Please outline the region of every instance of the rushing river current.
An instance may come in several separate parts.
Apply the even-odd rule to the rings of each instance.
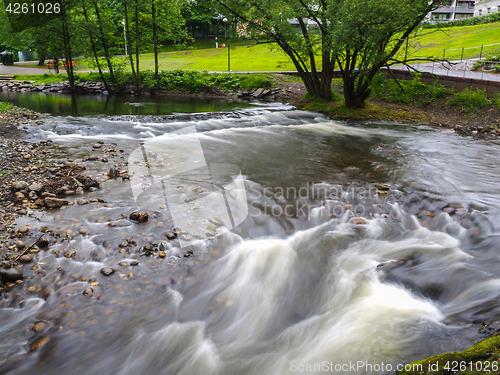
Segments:
[[[235,375],[347,373],[358,374],[392,374],[400,365],[438,353],[466,349],[485,337],[480,328],[500,318],[499,288],[500,156],[498,143],[458,135],[426,126],[379,122],[334,122],[322,115],[278,104],[190,114],[79,117],[46,115],[45,124],[28,127],[28,140],[51,139],[56,146],[51,157],[78,162],[111,146],[122,152],[105,164],[99,160],[85,162],[88,174],[102,177],[114,163],[128,170],[131,180],[104,180],[99,190],[84,196],[92,202],[42,214],[35,211],[17,221],[19,225],[31,225],[34,240],[41,229],[67,234],[68,239],[34,255],[37,267],[25,266],[25,282],[0,300],[0,373],[6,374]],[[128,220],[131,211],[148,211],[150,220],[141,224]],[[29,350],[34,342],[46,338],[40,350]],[[112,276],[101,275],[103,266],[117,270]],[[46,328],[39,334],[31,330],[38,321]],[[92,149],[97,140],[104,142],[101,149]],[[166,238],[176,227],[177,239]],[[83,294],[91,286],[93,294]]]

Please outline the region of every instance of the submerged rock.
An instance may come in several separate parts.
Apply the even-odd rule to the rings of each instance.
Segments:
[[[115,270],[113,268],[109,267],[105,267],[101,269],[101,274],[105,276],[109,276],[113,274],[114,272],[115,274]]]
[[[141,223],[147,222],[149,217],[148,213],[147,213],[143,211],[135,211],[130,214],[129,219]]]

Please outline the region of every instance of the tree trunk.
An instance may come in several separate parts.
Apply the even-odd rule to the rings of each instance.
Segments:
[[[102,19],[101,19],[99,10],[98,5],[96,0],[93,1],[95,2],[93,2],[99,26],[102,42],[103,47],[109,71],[112,84],[116,85],[116,81],[114,75],[112,63],[110,57],[108,46],[106,40],[105,35],[102,24]]]
[[[128,16],[127,3],[126,0],[124,4],[125,8],[125,25],[127,44],[127,48],[129,52],[129,56],[132,74],[133,79],[134,83],[134,87],[138,87],[136,74],[135,71],[133,60],[131,45],[130,40],[130,34]]]
[[[135,36],[136,48],[136,90],[140,92],[141,81],[140,77],[139,62],[139,27],[138,6],[138,0],[135,0],[135,20],[136,32]]]
[[[99,61],[97,52],[94,39],[92,35],[92,33],[89,28],[88,32],[94,57],[101,79],[105,85],[107,90],[109,90],[109,86],[107,81],[105,78]],[[87,12],[85,5],[85,1],[83,0],[82,1],[82,7],[86,21],[89,22],[89,20]]]
[[[155,4],[155,0],[152,0],[152,11],[153,33],[154,52],[155,64],[155,73],[156,91],[160,90],[159,89],[159,70],[158,55],[158,51],[157,30],[156,15]]]
[[[66,63],[66,69],[68,76],[68,80],[70,85],[70,89],[72,93],[75,91],[74,82],[73,68],[72,63],[72,56],[69,29],[67,23],[67,15],[65,7],[65,3],[64,0],[61,3],[61,15],[62,25],[63,31],[62,29],[63,41],[64,52]]]

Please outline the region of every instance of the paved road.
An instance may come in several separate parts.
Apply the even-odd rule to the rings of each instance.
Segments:
[[[500,75],[498,74],[485,73],[472,71],[454,70],[449,70],[443,67],[437,63],[433,66],[431,62],[431,64],[421,64],[413,66],[419,71],[432,73],[441,76],[451,76],[456,77],[477,79],[481,80],[490,81],[500,81]],[[405,70],[408,68],[401,66],[394,66],[390,69],[395,69]]]
[[[8,75],[15,74],[42,74],[47,73],[50,71],[48,69],[28,68],[23,67],[19,67],[15,65],[5,66],[7,65],[0,65],[0,74],[4,74]]]

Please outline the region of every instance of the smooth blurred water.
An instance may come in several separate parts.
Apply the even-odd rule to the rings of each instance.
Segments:
[[[273,374],[337,372],[342,373],[392,373],[396,366],[437,353],[466,349],[482,337],[477,329],[499,318],[498,289],[500,274],[497,257],[500,188],[498,144],[417,125],[376,122],[336,122],[320,114],[274,105],[233,111],[169,116],[49,117],[45,125],[29,127],[29,140],[52,139],[59,148],[52,150],[52,157],[78,161],[93,153],[92,146],[98,139],[129,154],[146,154],[129,165],[132,181],[112,180],[103,182],[100,190],[85,197],[105,200],[52,212],[53,221],[22,218],[18,224],[31,224],[33,233],[44,227],[55,232],[88,230],[89,235],[74,235],[35,256],[42,272],[25,270],[27,280],[0,302],[1,333],[0,362],[4,374]],[[166,235],[175,225],[167,208],[170,200],[145,182],[153,178],[164,178],[165,191],[208,193],[206,186],[219,184],[199,169],[172,177],[165,171],[186,162],[186,154],[174,151],[197,141],[207,166],[222,163],[238,168],[244,178],[248,217],[234,229],[227,232],[223,220],[199,221],[211,232],[185,248],[176,240],[166,243]],[[36,321],[46,321],[49,344],[31,353],[28,346],[40,337],[29,330]],[[127,220],[130,211],[145,209],[151,214],[148,223],[138,224]],[[143,246],[161,243],[167,257],[144,256]],[[87,162],[88,173],[101,177],[111,163]],[[100,268],[111,265],[118,271],[111,278],[100,275]],[[204,205],[184,200],[186,216]],[[98,282],[93,298],[82,294],[91,282]],[[380,194],[374,183],[390,183],[388,194]],[[137,243],[120,253],[120,243],[129,238]],[[361,215],[367,224],[355,225],[349,220]],[[188,226],[181,228],[182,235],[192,236],[194,230]],[[124,166],[127,156],[109,161]],[[73,259],[62,255],[70,249],[77,251]],[[144,189],[134,200],[133,186]],[[37,292],[28,294],[27,287],[35,285]],[[385,363],[383,372],[372,367]],[[199,161],[199,150],[190,149]],[[194,127],[196,132],[182,131]]]

